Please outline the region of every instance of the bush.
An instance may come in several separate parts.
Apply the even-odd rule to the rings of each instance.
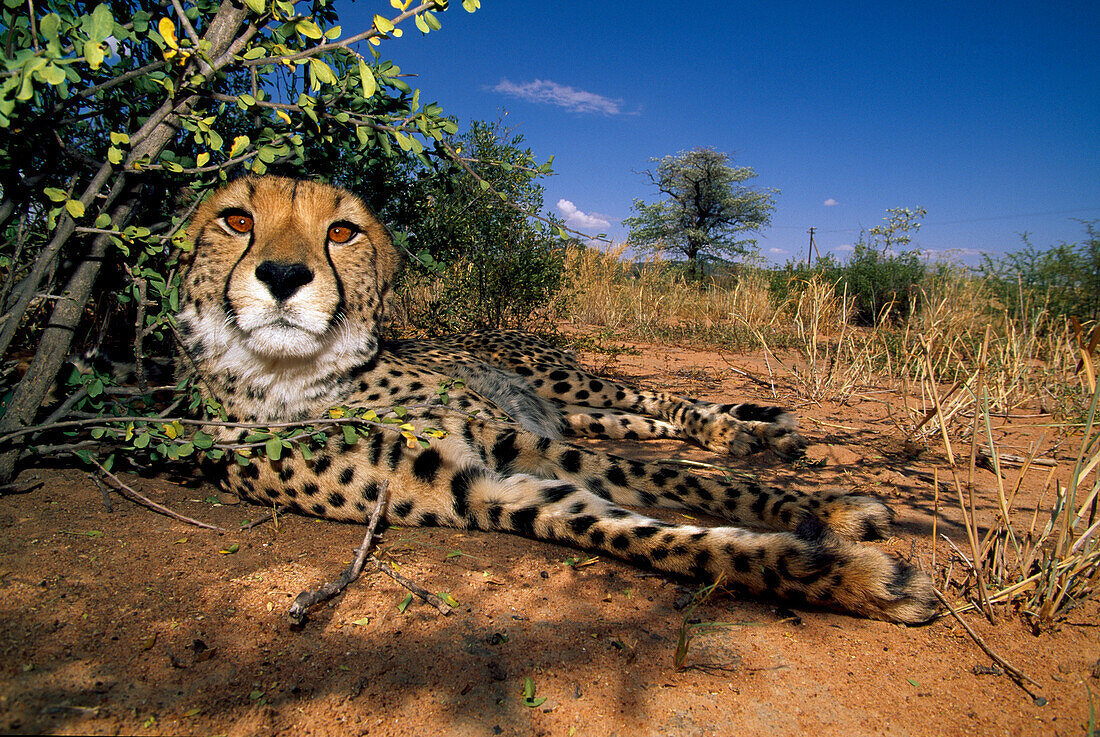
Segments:
[[[1024,236],[1025,247],[1018,251],[1008,253],[997,261],[986,254],[978,271],[987,279],[996,297],[1014,316],[1028,318],[1028,313],[1036,309],[1044,309],[1058,316],[1075,317],[1083,321],[1100,319],[1100,233],[1095,222],[1085,223],[1086,237],[1084,241],[1074,244],[1063,243],[1045,250],[1039,250]]]
[[[410,249],[425,255],[426,268],[414,261],[398,291],[407,327],[421,333],[436,334],[479,328],[533,327],[542,310],[564,286],[564,246],[551,230],[557,223],[539,223],[525,214],[541,210],[544,190],[535,178],[549,171],[548,166],[536,166],[531,150],[522,148],[523,138],[504,129],[500,123],[474,122],[467,133],[454,142],[454,149],[471,158],[466,167],[457,164],[409,186],[412,198],[425,204],[408,222],[408,241]]]
[[[919,287],[926,274],[926,267],[915,250],[893,254],[882,254],[875,248],[861,241],[857,244],[850,260],[843,272],[842,285],[846,285],[849,294],[855,298],[855,308],[854,319],[861,325],[874,325],[886,320],[901,321],[910,317],[916,304]]]

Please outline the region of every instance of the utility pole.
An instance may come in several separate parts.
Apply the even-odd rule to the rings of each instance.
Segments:
[[[812,257],[813,253],[816,248],[816,245],[814,241],[815,227],[810,227],[809,232],[809,241],[807,263],[808,268],[812,267]]]

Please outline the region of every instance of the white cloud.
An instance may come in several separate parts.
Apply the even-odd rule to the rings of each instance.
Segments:
[[[610,221],[604,217],[593,213],[586,213],[578,209],[573,202],[565,199],[559,199],[557,206],[558,211],[565,217],[565,225],[580,230],[595,230],[599,231],[607,229],[610,225]]]
[[[844,252],[849,252],[854,251],[854,246],[850,244],[843,244],[838,246],[833,250]]]
[[[775,255],[783,255],[789,252],[785,249],[774,247],[769,249],[769,253]]]
[[[827,198],[823,203],[824,206],[829,207],[835,206],[839,204],[837,200],[833,198]]]
[[[530,102],[549,104],[561,107],[571,112],[586,113],[597,113],[610,116],[622,114],[622,100],[610,98],[564,85],[548,80],[537,80],[517,84],[503,78],[500,83],[491,89],[496,92]]]

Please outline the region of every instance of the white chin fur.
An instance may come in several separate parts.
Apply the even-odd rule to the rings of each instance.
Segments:
[[[325,346],[324,335],[316,335],[303,329],[284,325],[257,328],[247,332],[245,340],[248,349],[255,354],[268,358],[304,358],[319,353]]]

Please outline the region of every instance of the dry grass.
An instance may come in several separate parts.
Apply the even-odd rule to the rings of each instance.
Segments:
[[[570,247],[566,254],[566,266],[571,288],[559,298],[556,308],[574,324],[608,329],[644,340],[703,339],[726,344],[744,345],[750,334],[741,326],[745,323],[769,330],[778,329],[783,317],[772,308],[763,277],[756,273],[736,280],[710,281],[701,286],[689,282],[680,270],[654,259],[637,265],[626,264],[623,259],[625,245],[606,249]]]

